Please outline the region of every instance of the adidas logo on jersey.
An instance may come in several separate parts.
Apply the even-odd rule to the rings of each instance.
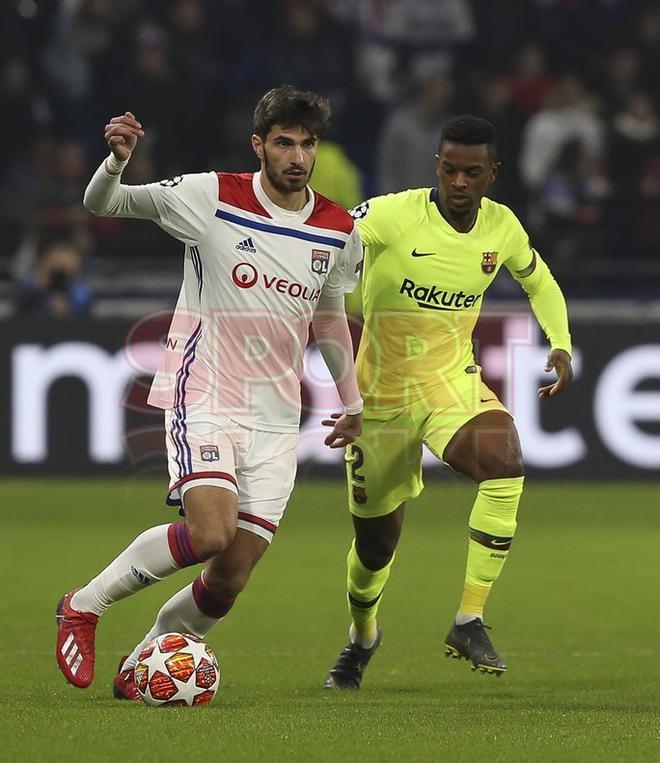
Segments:
[[[237,244],[235,247],[238,250],[247,252],[252,253],[256,253],[256,248],[253,241],[251,237],[248,237]]]

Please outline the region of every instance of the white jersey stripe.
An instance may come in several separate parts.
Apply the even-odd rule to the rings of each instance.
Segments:
[[[342,249],[347,245],[345,241],[340,239],[290,228],[277,226],[248,219],[219,209],[215,213],[218,218],[261,231],[278,235],[291,237],[319,244],[336,247]]]
[[[339,229],[317,226],[313,222],[309,222],[302,216],[293,218],[280,216],[270,217],[220,201],[218,201],[214,213],[216,219],[222,219],[219,213],[225,213],[239,217],[243,220],[295,230],[303,230],[311,235],[328,236],[348,243],[351,234]],[[243,235],[244,240],[248,238],[247,230]]]
[[[321,295],[333,298],[351,290],[357,281],[356,268],[363,255],[358,233],[349,214],[309,189],[307,205],[299,211],[283,210],[264,197],[259,176],[223,174],[220,180],[212,174],[185,176],[176,185],[151,188],[160,213],[159,224],[187,244],[183,282],[162,360],[148,402],[174,411],[168,434],[172,437],[172,468],[181,478],[192,471],[193,461],[189,443],[188,420],[198,406],[206,406],[248,428],[274,432],[297,432],[300,419],[300,381],[310,324]]]
[[[175,454],[174,458],[177,465],[179,477],[183,476],[183,453],[181,443],[179,437],[179,431],[180,425],[176,416],[173,416],[170,433],[175,446]]]
[[[178,402],[175,402],[175,406],[176,418],[179,426],[178,431],[182,460],[182,477],[192,471],[192,461],[190,447],[187,441],[186,408],[185,406],[186,398],[186,393],[185,386],[190,374],[190,368],[195,358],[196,347],[202,332],[201,321],[193,335],[194,339],[186,352],[180,372],[180,377],[177,389]]]
[[[190,248],[191,254],[191,259],[197,276],[198,282],[198,292],[200,299],[203,285],[203,266],[199,250],[196,246]]]
[[[185,422],[185,384],[189,374],[190,365],[194,359],[196,346],[201,335],[202,325],[200,321],[186,344],[181,366],[177,375],[176,392],[174,404],[175,414],[172,429],[172,437],[176,445],[177,455],[176,461],[179,467],[179,476],[182,477],[190,471],[192,467],[188,468],[185,458],[188,454],[188,462],[191,463],[188,444],[186,438],[187,432]]]

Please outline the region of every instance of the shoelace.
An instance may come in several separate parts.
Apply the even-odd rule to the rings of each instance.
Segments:
[[[491,641],[485,630],[492,630],[492,627],[487,625],[481,621],[480,625],[476,620],[473,627],[474,635],[471,637],[479,636],[485,645],[494,651],[495,651]]]
[[[360,649],[357,645],[353,644],[344,648],[338,660],[338,662],[342,668],[347,667],[356,667],[362,662],[362,656],[358,650]]]

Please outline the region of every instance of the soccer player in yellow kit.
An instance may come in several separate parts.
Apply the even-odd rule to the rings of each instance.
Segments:
[[[356,534],[348,555],[348,600],[351,619],[349,641],[326,678],[325,688],[359,688],[364,669],[383,638],[376,616],[401,531],[406,501],[419,495],[423,487],[421,465],[423,443],[443,462],[477,482],[477,495],[470,517],[466,576],[463,593],[454,622],[445,640],[446,655],[465,659],[482,672],[500,675],[508,667],[492,645],[483,622],[483,609],[492,586],[504,566],[516,527],[516,515],[524,480],[520,444],[512,416],[481,379],[480,367],[475,363],[471,339],[486,291],[503,265],[529,295],[531,307],[551,346],[545,371],[556,371],[557,380],[537,391],[541,398],[559,393],[572,380],[571,345],[565,301],[559,287],[511,209],[484,196],[499,172],[494,127],[484,119],[468,115],[455,118],[444,127],[436,160],[437,188],[414,189],[371,199],[353,209],[365,251],[362,285],[364,328],[357,359],[358,380],[365,404],[363,432],[346,451],[349,504]]]

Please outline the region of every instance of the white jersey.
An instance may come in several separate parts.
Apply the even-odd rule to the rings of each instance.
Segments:
[[[230,418],[249,428],[277,432],[297,431],[300,418],[300,380],[310,324],[320,295],[337,296],[355,289],[363,252],[354,221],[346,211],[308,188],[309,201],[301,211],[287,211],[272,203],[261,186],[260,174],[206,173],[181,176],[146,186],[157,211],[156,222],[169,233],[186,244],[183,282],[165,345],[164,355],[147,400],[154,406],[181,411],[181,421],[185,421],[186,408],[195,405]]]

